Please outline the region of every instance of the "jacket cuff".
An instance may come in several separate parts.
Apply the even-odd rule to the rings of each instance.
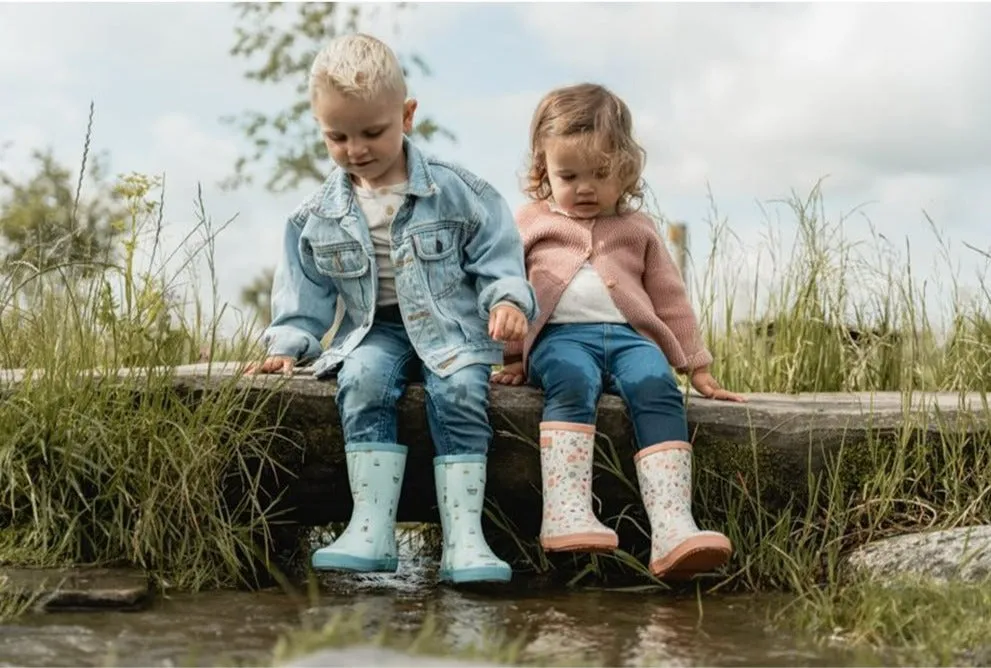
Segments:
[[[692,355],[686,357],[685,365],[678,370],[683,373],[691,373],[696,369],[710,365],[713,361],[713,357],[707,349],[703,348]]]
[[[297,361],[310,358],[319,357],[322,351],[320,342],[307,333],[292,327],[281,326],[268,329],[263,336],[263,342],[266,346],[268,356],[288,356]]]
[[[536,300],[531,286],[525,279],[513,277],[500,279],[487,286],[479,295],[478,302],[479,315],[483,320],[487,320],[494,305],[503,302],[508,302],[517,307],[531,323],[537,316]]]

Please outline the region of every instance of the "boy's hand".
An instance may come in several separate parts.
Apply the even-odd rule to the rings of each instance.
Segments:
[[[522,340],[526,336],[528,325],[526,317],[521,310],[512,305],[502,304],[493,308],[490,314],[488,326],[489,335],[493,340],[502,342]]]
[[[293,371],[294,363],[294,358],[287,356],[272,356],[265,359],[263,363],[253,362],[248,365],[244,373],[254,375],[261,373],[275,373],[280,372],[287,376],[291,376]]]
[[[705,397],[712,399],[739,402],[746,402],[746,398],[742,395],[730,392],[721,388],[717,381],[709,372],[707,367],[701,367],[693,371],[691,378],[692,386]]]
[[[503,366],[501,370],[491,376],[492,383],[511,385],[519,385],[523,383],[524,379],[523,366],[523,362],[516,362]]]

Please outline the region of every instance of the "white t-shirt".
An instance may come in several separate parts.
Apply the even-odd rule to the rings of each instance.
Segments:
[[[615,305],[609,292],[598,273],[590,263],[586,262],[578,271],[563,293],[547,322],[552,324],[575,323],[624,323],[628,321]]]
[[[367,222],[378,268],[378,283],[377,306],[393,305],[398,303],[395,287],[395,272],[391,257],[391,224],[404,201],[407,191],[407,182],[371,189],[354,187],[357,202]]]

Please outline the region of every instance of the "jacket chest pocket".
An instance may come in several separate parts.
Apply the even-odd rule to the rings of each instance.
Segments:
[[[435,297],[443,297],[455,289],[463,279],[464,273],[461,264],[460,240],[461,241],[460,227],[448,225],[415,232],[412,235],[413,248],[421,271],[430,292]]]
[[[366,310],[370,305],[368,294],[371,290],[367,276],[369,272],[369,259],[360,243],[356,242],[343,243],[313,246],[314,262],[318,271],[332,278],[348,308]]]

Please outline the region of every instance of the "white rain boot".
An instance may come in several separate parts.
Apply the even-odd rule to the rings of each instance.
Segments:
[[[618,548],[618,535],[599,521],[593,512],[591,482],[593,465],[595,425],[561,422],[542,422],[540,426],[540,448],[543,506],[540,538],[542,547],[547,551],[610,552]]]
[[[435,483],[443,536],[443,549],[439,576],[441,581],[456,583],[483,582],[487,581],[506,582],[511,579],[512,572],[510,566],[493,554],[482,533],[481,518],[485,495],[487,455],[441,455],[434,459]]]
[[[395,532],[398,502],[403,481],[407,451],[406,446],[387,443],[363,443],[346,446],[347,469],[354,506],[347,529],[330,545],[317,550],[312,556],[311,562],[314,569],[366,572],[395,572],[398,567],[398,550]]]
[[[700,530],[694,521],[691,510],[692,494],[691,480],[692,468],[692,447],[688,442],[672,441],[654,445],[641,450],[636,456],[635,461],[642,498],[650,521],[652,536],[651,553],[649,567],[653,575],[659,578],[686,579],[697,573],[708,572],[725,564],[732,553],[732,545],[727,537],[718,532]]]

